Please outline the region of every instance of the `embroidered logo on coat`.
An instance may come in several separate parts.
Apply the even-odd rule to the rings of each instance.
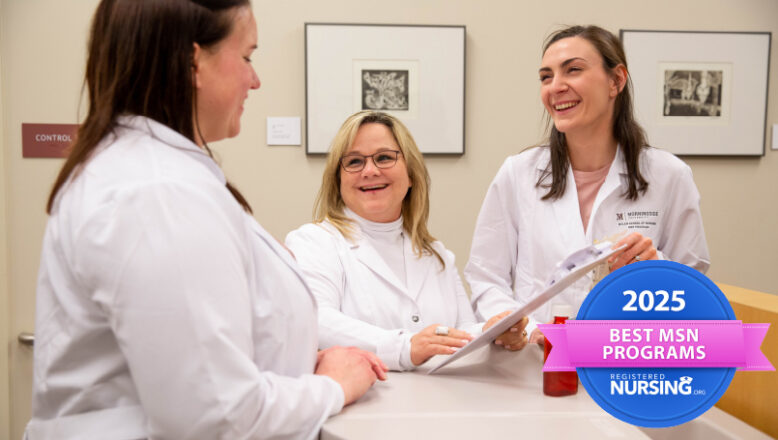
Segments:
[[[645,211],[629,211],[616,213],[616,222],[619,227],[625,227],[629,229],[647,229],[656,227],[660,211],[651,211],[647,210]]]

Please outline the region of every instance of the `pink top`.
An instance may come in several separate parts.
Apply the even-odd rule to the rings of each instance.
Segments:
[[[599,190],[606,178],[611,164],[608,164],[602,168],[594,171],[582,171],[573,169],[573,174],[577,189],[579,206],[580,213],[584,228],[584,233],[587,229],[594,201]]]

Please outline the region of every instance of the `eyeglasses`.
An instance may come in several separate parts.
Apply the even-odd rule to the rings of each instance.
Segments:
[[[398,159],[398,155],[402,153],[397,150],[384,150],[368,156],[356,154],[351,154],[344,156],[340,159],[340,163],[344,170],[352,173],[362,171],[366,165],[368,158],[371,158],[374,164],[377,168],[384,169],[390,168],[394,166]]]

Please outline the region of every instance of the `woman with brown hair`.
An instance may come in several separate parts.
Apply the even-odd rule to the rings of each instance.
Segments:
[[[361,396],[386,369],[374,354],[355,349],[336,348],[317,353],[316,304],[290,254],[252,219],[248,203],[228,182],[210,154],[208,143],[238,135],[243,105],[249,91],[261,85],[249,59],[257,44],[256,23],[248,0],[102,0],[92,23],[86,74],[89,108],[72,150],[51,192],[38,284],[33,399],[33,417],[25,433],[28,439],[135,438],[314,438],[327,417]]]
[[[356,346],[375,353],[393,370],[413,369],[435,355],[449,355],[466,344],[484,326],[476,320],[454,263],[454,255],[432,237],[427,228],[430,179],[420,151],[406,127],[397,119],[385,113],[364,111],[353,115],[346,120],[335,137],[328,158],[315,206],[315,221],[288,234],[286,244],[294,253],[319,304],[320,348],[343,344]],[[509,345],[513,338],[505,338]]]
[[[465,275],[472,289],[472,300],[478,316],[489,316],[497,311],[520,306],[541,290],[558,262],[577,249],[626,231],[630,232],[615,244],[627,247],[609,261],[611,271],[641,260],[662,258],[686,264],[704,272],[710,264],[699,206],[699,196],[689,167],[670,153],[649,146],[643,131],[634,118],[627,62],[621,43],[615,35],[597,26],[573,26],[554,33],[546,40],[540,69],[541,99],[551,122],[548,144],[508,157],[489,188],[478,218]],[[567,289],[555,301],[567,303],[578,309],[594,281],[591,274]],[[542,342],[542,335],[534,324],[551,320],[549,304],[532,314],[529,326],[532,342]]]

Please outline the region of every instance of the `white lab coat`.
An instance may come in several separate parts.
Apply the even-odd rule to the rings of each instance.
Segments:
[[[320,349],[335,345],[355,346],[376,353],[391,370],[405,370],[413,368],[410,358],[410,337],[430,325],[438,324],[461,329],[478,335],[481,326],[476,321],[469,301],[456,268],[454,255],[438,241],[432,245],[446,262],[444,270],[434,255],[424,255],[419,259],[414,252],[408,234],[404,234],[407,284],[401,282],[361,232],[355,222],[355,241],[349,241],[329,222],[306,224],[287,235],[286,244],[294,253],[318,302]]]
[[[623,231],[636,231],[651,238],[660,258],[676,261],[705,272],[709,266],[709,258],[699,206],[700,198],[688,166],[672,154],[655,148],[643,149],[639,166],[649,185],[647,191],[634,202],[624,197],[628,183],[623,151],[619,148],[606,178],[595,199],[586,233],[580,215],[577,191],[571,168],[568,169],[566,189],[562,199],[541,201],[548,188],[536,187],[536,182],[550,160],[548,147],[533,148],[508,158],[500,169],[488,190],[479,215],[473,239],[470,258],[465,269],[465,277],[471,287],[476,316],[486,317],[524,304],[535,294],[541,291],[557,263],[573,251]],[[552,302],[564,302],[572,305],[576,313],[593,284],[591,272],[530,316],[529,332],[539,322],[549,322]]]
[[[227,191],[222,171],[204,151],[178,133],[148,118],[120,117],[115,138],[107,139],[76,177],[61,191],[46,228],[38,283],[32,420],[26,432],[29,439],[145,438],[180,439],[315,438],[325,419],[342,408],[344,397],[341,387],[330,378],[314,375],[317,345],[316,305],[291,255],[245,212]]]

